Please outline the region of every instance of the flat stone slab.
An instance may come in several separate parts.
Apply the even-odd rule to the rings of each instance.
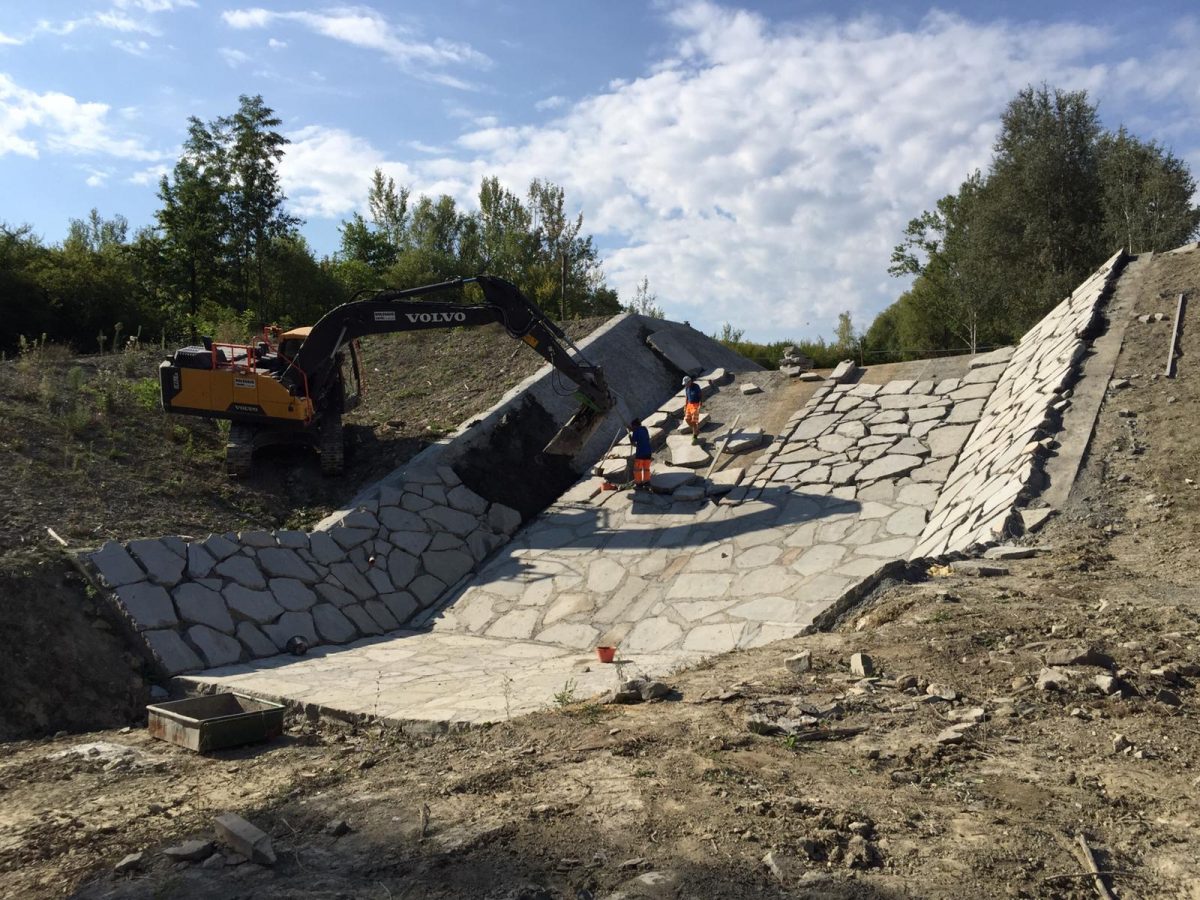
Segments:
[[[656,470],[652,467],[651,480],[651,486],[655,489],[670,492],[681,486],[694,483],[699,479],[696,472],[690,469],[680,468],[661,468]]]
[[[709,464],[712,459],[711,454],[700,443],[694,443],[692,437],[688,436],[672,436],[667,439],[667,445],[672,465],[678,467],[697,468]]]
[[[691,351],[686,348],[677,336],[668,332],[654,332],[646,338],[647,344],[663,356],[678,369],[691,376],[699,376],[704,370],[704,366]]]

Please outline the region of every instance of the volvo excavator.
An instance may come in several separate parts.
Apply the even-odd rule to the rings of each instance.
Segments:
[[[364,382],[357,339],[366,335],[500,323],[512,337],[526,343],[575,384],[581,407],[542,452],[573,457],[615,403],[600,368],[587,362],[565,333],[512,284],[496,276],[480,275],[402,290],[387,289],[337,307],[312,326],[289,330],[265,329],[262,340],[248,344],[218,343],[204,337],[201,346],[182,347],[159,365],[162,405],[166,412],[231,420],[225,466],[233,477],[250,474],[253,451],[268,444],[308,441],[318,450],[323,474],[340,475],[344,467],[342,418],[361,398]],[[471,305],[416,299],[461,288],[468,284],[479,285],[485,302]]]

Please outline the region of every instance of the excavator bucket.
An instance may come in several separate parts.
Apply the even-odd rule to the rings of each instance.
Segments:
[[[564,456],[570,458],[578,454],[591,436],[601,424],[605,415],[612,406],[611,401],[605,409],[589,400],[578,395],[583,401],[581,407],[543,449],[543,454]]]

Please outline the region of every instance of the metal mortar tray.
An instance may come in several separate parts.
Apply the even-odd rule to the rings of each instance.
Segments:
[[[266,740],[282,735],[285,706],[236,693],[228,692],[148,705],[148,729],[151,736],[198,752],[218,750]]]

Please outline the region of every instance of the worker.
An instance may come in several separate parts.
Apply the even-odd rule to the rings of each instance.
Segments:
[[[629,424],[630,439],[635,449],[634,458],[634,478],[635,490],[648,490],[650,486],[652,449],[649,432],[639,418],[634,418]]]
[[[698,442],[699,424],[702,396],[701,387],[689,376],[684,376],[683,384],[685,391],[685,422],[691,427],[693,444]]]

